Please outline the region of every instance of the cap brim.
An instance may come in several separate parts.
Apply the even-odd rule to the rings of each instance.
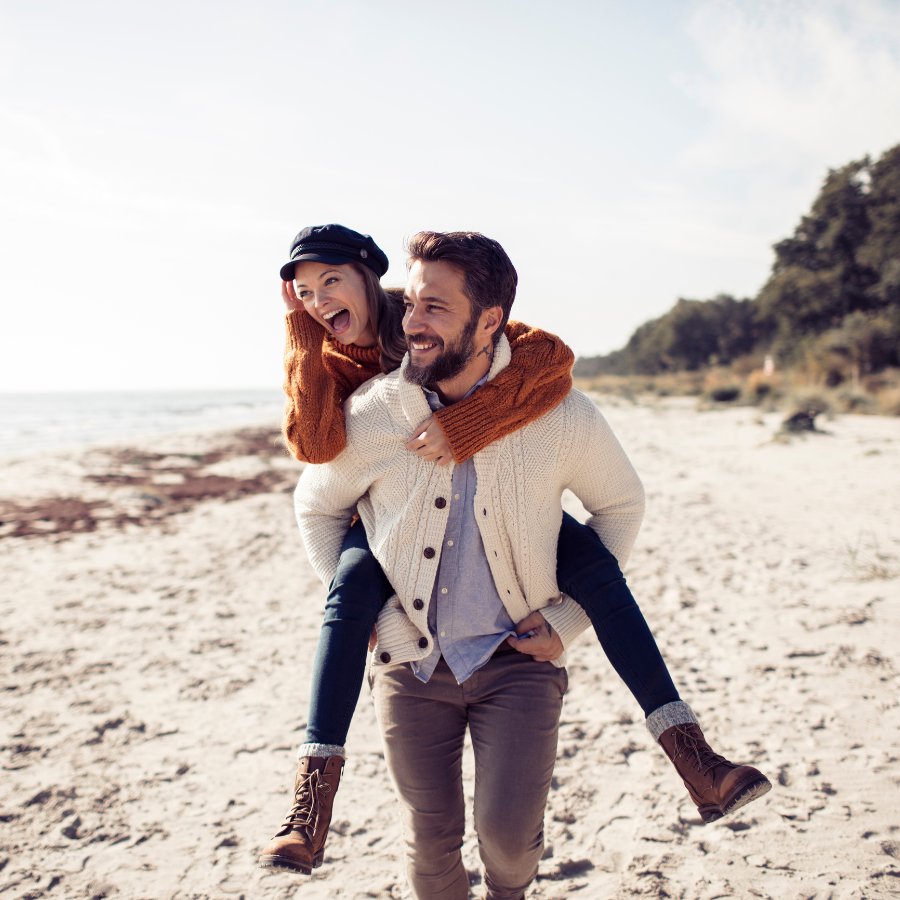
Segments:
[[[281,267],[280,273],[282,281],[292,281],[294,277],[295,265],[300,262],[307,261],[315,261],[327,264],[336,265],[343,265],[352,262],[364,262],[356,257],[345,256],[332,252],[310,251],[297,256]]]

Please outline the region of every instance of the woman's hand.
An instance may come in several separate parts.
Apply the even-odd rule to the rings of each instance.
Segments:
[[[406,448],[425,460],[435,462],[441,466],[445,466],[454,458],[446,437],[437,419],[432,415],[416,429],[415,436],[405,443]]]
[[[377,644],[377,626],[373,626],[373,629],[369,638],[368,649],[370,652],[374,650]]]
[[[281,281],[281,292],[283,301],[288,312],[296,310],[303,310],[304,306],[301,300],[297,297],[294,289],[293,282],[289,282]]]
[[[558,634],[554,631],[541,613],[537,610],[517,624],[515,629],[519,638],[511,637],[507,639],[509,643],[515,650],[530,655],[537,661],[551,661],[556,659],[564,652],[564,647]]]

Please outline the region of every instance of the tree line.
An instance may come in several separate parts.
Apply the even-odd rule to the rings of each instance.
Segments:
[[[638,327],[624,347],[604,356],[578,359],[573,373],[587,378],[603,374],[647,375],[724,366],[755,353],[771,355],[781,367],[802,364],[815,356],[832,383],[839,383],[851,367],[864,374],[900,365],[900,144],[873,162],[867,157],[829,172],[808,214],[803,216],[792,236],[774,244],[775,258],[770,276],[756,297],[739,300],[725,293],[710,300],[679,299],[667,313]]]

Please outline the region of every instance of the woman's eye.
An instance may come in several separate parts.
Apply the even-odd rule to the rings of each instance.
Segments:
[[[339,279],[336,277],[331,277],[327,279],[326,280],[325,285],[329,285],[338,281]]]

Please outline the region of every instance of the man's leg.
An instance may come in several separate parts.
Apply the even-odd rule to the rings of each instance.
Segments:
[[[474,817],[485,874],[486,900],[519,900],[536,875],[543,848],[543,819],[556,756],[559,718],[568,681],[566,671],[515,651],[498,653],[462,685],[469,705],[469,724],[475,759]]]
[[[376,713],[384,741],[385,759],[401,804],[401,815],[407,847],[407,870],[412,891],[417,900],[466,900],[469,892],[468,876],[463,865],[460,850],[465,832],[465,816],[461,761],[466,724],[466,710],[461,689],[442,658],[428,684],[419,682],[407,664],[376,668],[370,678]]]

